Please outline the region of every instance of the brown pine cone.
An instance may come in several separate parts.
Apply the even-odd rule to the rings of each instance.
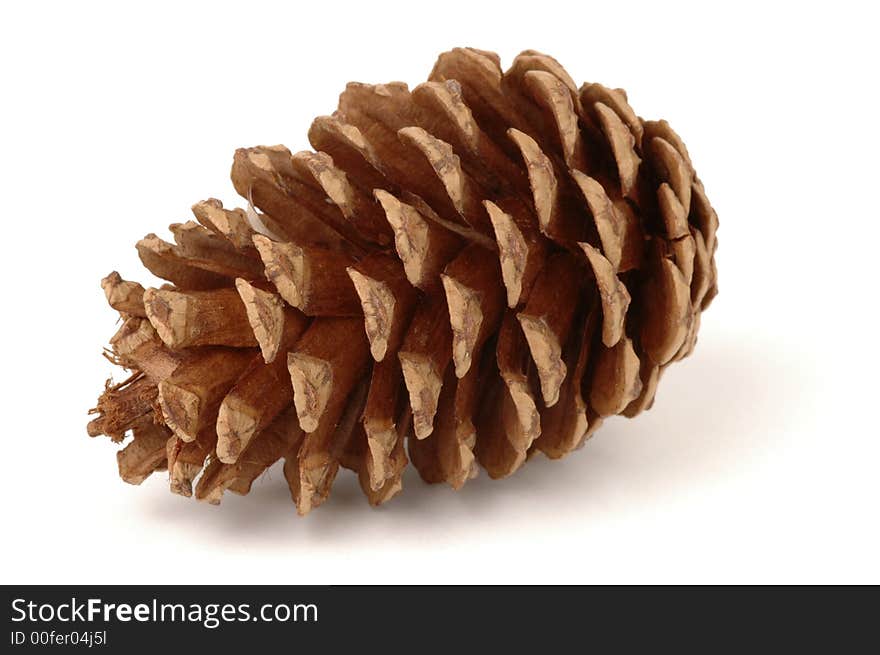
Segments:
[[[102,283],[109,302],[124,318],[107,355],[132,375],[101,394],[88,434],[132,439],[117,455],[122,479],[137,485],[154,471],[169,469],[171,491],[218,504],[225,490],[246,494],[255,478],[280,458],[300,514],[324,502],[340,466],[355,470],[370,504],[380,504],[397,494],[409,458],[424,480],[460,487],[482,466],[493,479],[510,475],[537,451],[556,459],[581,446],[608,415],[634,416],[651,406],[662,370],[694,349],[701,314],[717,292],[715,262],[717,220],[681,140],[665,121],[644,121],[632,111],[624,91],[590,83],[578,88],[557,61],[534,51],[522,52],[504,73],[495,53],[456,48],[440,56],[427,82],[410,91],[404,83],[347,85],[334,115],[316,118],[308,134],[315,151],[292,154],[281,145],[237,150],[231,178],[248,209],[227,209],[214,199],[193,206],[196,221],[172,225],[173,245],[150,233],[136,245],[144,266],[170,284],[149,290],[112,272]]]

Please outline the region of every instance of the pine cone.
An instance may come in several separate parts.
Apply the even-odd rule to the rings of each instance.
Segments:
[[[168,469],[172,491],[218,504],[225,490],[246,494],[255,478],[281,457],[294,501],[302,515],[325,500],[340,466],[354,470],[371,505],[382,503],[398,493],[408,456],[424,480],[460,487],[482,466],[493,479],[511,475],[535,452],[557,459],[580,447],[609,415],[634,416],[652,405],[659,378],[669,364],[692,353],[701,315],[717,292],[715,262],[717,219],[680,138],[665,121],[644,121],[630,108],[624,91],[590,83],[578,88],[556,60],[533,51],[522,52],[505,73],[495,53],[458,48],[440,55],[428,82],[410,91],[405,84],[348,84],[333,115],[316,118],[308,134],[315,151],[292,154],[282,146],[239,149],[230,176],[248,209],[225,209],[217,199],[198,202],[192,209],[197,222],[171,225],[173,245],[151,233],[136,245],[144,266],[170,284],[151,290],[112,273],[101,282],[109,302],[124,318],[107,356],[133,373],[123,383],[105,388],[88,433],[133,438],[117,455],[122,479],[137,485],[154,471]]]

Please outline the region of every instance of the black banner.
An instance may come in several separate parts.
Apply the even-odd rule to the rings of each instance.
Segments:
[[[619,647],[684,645],[757,647],[788,646],[805,639],[812,647],[825,643],[839,651],[843,644],[868,637],[868,643],[877,643],[877,596],[872,589],[867,600],[849,590],[772,589],[519,587],[412,587],[86,586],[25,586],[1,588],[7,627],[2,652],[69,649],[135,652],[190,648],[243,653],[314,648],[333,654],[343,646],[365,648],[370,652],[450,648],[471,652],[480,643],[497,650],[521,651],[527,646],[546,650],[603,644]]]

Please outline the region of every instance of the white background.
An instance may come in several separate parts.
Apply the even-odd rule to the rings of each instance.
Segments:
[[[2,370],[0,583],[683,582],[880,582],[877,285],[877,19],[860,3],[735,4],[651,2],[453,2],[419,3],[151,3],[138,10],[125,3],[5,3],[0,11],[2,221]],[[403,494],[379,510],[368,508],[351,474],[342,472],[329,502],[304,520],[297,517],[280,469],[273,469],[245,499],[228,494],[219,508],[171,495],[161,473],[135,488],[117,479],[114,446],[85,434],[86,414],[112,369],[100,354],[116,323],[97,282],[112,269],[148,283],[132,245],[145,234],[186,219],[192,202],[212,196],[237,204],[227,172],[236,146],[283,143],[295,151],[307,147],[306,131],[313,116],[331,112],[347,80],[423,82],[439,52],[461,44],[499,51],[506,66],[521,49],[536,48],[558,57],[576,80],[623,87],[640,116],[668,119],[683,137],[720,218],[720,295],[704,317],[696,353],[664,375],[654,409],[635,420],[610,420],[585,448],[559,463],[536,458],[511,479],[492,483],[484,474],[457,493],[407,477]]]

